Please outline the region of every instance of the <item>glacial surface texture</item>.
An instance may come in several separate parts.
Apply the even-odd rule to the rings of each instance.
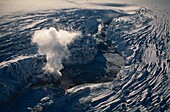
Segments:
[[[24,112],[28,111],[33,112],[109,112],[161,112],[170,111],[170,36],[169,21],[166,17],[167,13],[163,11],[164,13],[158,10],[152,11],[145,8],[139,8],[141,9],[131,11],[131,13],[125,12],[119,10],[81,9],[72,9],[50,10],[14,15],[1,16],[0,19],[0,99],[0,112]],[[68,46],[70,54],[68,58],[62,60],[64,68],[61,71],[62,75],[60,79],[56,78],[55,74],[46,73],[43,68],[47,61],[44,55],[38,55],[38,46],[32,43],[32,37],[35,31],[46,28],[47,29],[51,27],[73,32],[77,31],[81,32],[82,36],[73,40]]]

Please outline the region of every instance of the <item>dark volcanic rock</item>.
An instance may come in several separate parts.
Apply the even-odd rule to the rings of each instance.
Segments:
[[[98,52],[90,63],[84,64],[69,65],[65,65],[64,69],[62,71],[62,76],[60,79],[61,84],[64,88],[68,88],[73,87],[76,85],[87,83],[96,83],[112,81],[116,76],[116,75],[120,70],[121,66],[123,66],[125,62],[125,61],[119,54],[114,51],[114,48],[111,48],[107,47],[103,49],[102,48],[98,48]]]

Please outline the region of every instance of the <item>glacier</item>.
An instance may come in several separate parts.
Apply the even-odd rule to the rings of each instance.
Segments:
[[[71,111],[80,112],[108,112],[112,111],[125,112],[144,112],[148,111],[155,112],[161,112],[170,111],[170,34],[168,12],[156,10],[154,11],[144,7],[129,11],[106,9],[89,9],[71,8],[30,12],[13,15],[5,15],[0,17],[0,74],[0,110],[3,112],[10,112],[14,111],[21,112],[26,111],[37,112],[73,112]],[[77,31],[81,32],[81,36],[76,38],[70,43],[67,45],[70,55],[62,60],[63,69],[59,71],[63,74],[59,79],[56,75],[46,72],[43,68],[47,62],[46,55],[39,54],[37,44],[32,43],[32,37],[37,30],[47,29],[54,26],[57,30],[61,29],[65,31],[75,32]],[[130,7],[128,5],[123,7]],[[119,7],[122,5],[116,5]]]

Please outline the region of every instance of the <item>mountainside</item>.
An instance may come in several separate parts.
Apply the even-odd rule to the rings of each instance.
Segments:
[[[149,111],[154,112],[161,111],[159,112],[170,111],[170,58],[170,37],[169,20],[166,18],[168,13],[163,14],[158,11],[152,11],[145,8],[141,8],[137,10],[132,10],[131,13],[120,11],[122,10],[78,9],[75,8],[71,9],[51,10],[13,15],[9,15],[0,17],[0,74],[0,109],[5,112],[10,111],[15,111],[19,112],[28,111],[45,111],[52,112],[57,111],[68,112],[72,111],[79,112],[108,111],[133,112],[144,112]],[[44,67],[47,62],[46,55],[40,55],[38,52],[38,45],[32,42],[32,38],[35,31],[51,27],[68,31],[73,32],[77,31],[81,32],[81,36],[76,38],[70,43],[67,46],[69,52],[69,56],[62,59],[62,65],[65,67],[61,70],[62,76],[60,77],[56,76],[56,74],[50,73],[44,70]]]

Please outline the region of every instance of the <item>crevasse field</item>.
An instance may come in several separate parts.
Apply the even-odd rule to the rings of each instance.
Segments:
[[[170,21],[170,17],[169,0],[129,0],[125,1],[121,0],[28,0],[0,0],[0,112],[170,112]]]

